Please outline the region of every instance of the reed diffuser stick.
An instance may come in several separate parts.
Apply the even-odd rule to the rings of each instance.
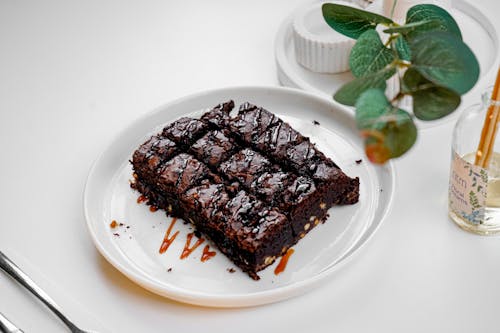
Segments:
[[[500,69],[499,69],[493,90],[490,103],[484,123],[478,148],[476,152],[475,161],[475,165],[480,166],[487,169],[494,149],[494,144],[497,132],[498,124],[500,120]]]

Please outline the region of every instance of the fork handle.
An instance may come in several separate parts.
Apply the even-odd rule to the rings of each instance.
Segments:
[[[4,333],[23,333],[23,331],[17,327],[8,319],[1,313],[0,314],[0,331]]]
[[[57,317],[65,323],[72,332],[81,332],[79,328],[70,321],[61,311],[59,307],[51,297],[47,294],[28,276],[16,265],[4,254],[0,250],[0,268],[27,289],[49,308]]]

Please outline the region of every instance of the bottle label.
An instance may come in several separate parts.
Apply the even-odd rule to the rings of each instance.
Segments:
[[[449,206],[456,214],[472,224],[480,224],[484,222],[488,180],[488,173],[486,169],[475,165],[469,162],[464,159],[453,150],[450,175],[449,194]]]

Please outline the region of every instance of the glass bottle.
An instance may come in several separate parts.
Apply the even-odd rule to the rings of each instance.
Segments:
[[[449,189],[449,215],[456,224],[467,231],[483,235],[491,235],[500,233],[500,142],[500,135],[496,135],[494,139],[490,162],[487,169],[474,164],[477,150],[486,116],[490,106],[500,106],[497,102],[491,100],[491,90],[482,95],[482,103],[474,105],[465,110],[459,118],[454,128],[452,144],[452,156]]]

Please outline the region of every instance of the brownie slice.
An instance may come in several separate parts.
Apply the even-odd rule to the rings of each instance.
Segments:
[[[154,184],[156,191],[167,204],[167,213],[172,214],[175,216],[183,217],[184,210],[183,206],[179,203],[180,196],[190,188],[199,184],[204,180],[210,179],[214,177],[206,166],[192,156],[185,153],[181,153],[165,163],[158,171],[156,184]],[[163,205],[158,207],[164,208]]]
[[[273,114],[260,107],[257,107],[249,103],[246,103],[241,106],[238,114],[236,118],[227,120],[227,125],[232,133],[237,133],[245,143],[250,143],[257,139],[266,132],[267,129],[274,126],[280,122],[280,119]]]
[[[283,198],[283,192],[293,183],[297,176],[291,173],[282,171],[283,170],[278,170],[275,172],[264,172],[252,182],[250,186],[249,191],[257,196],[267,203],[273,206],[277,206],[282,202]]]
[[[180,146],[184,148],[189,147],[195,140],[203,135],[203,133],[207,131],[208,127],[207,123],[200,120],[186,117],[184,117],[172,123],[163,129],[162,135],[168,138],[176,143]]]
[[[306,174],[316,181],[318,185],[325,193],[326,198],[325,202],[328,207],[334,204],[352,204],[357,202],[359,197],[359,178],[349,178],[332,160],[328,158],[321,152],[307,139],[300,143],[292,146],[287,150],[287,160],[291,168],[302,174]]]
[[[245,148],[234,155],[228,160],[222,163],[219,170],[230,180],[235,180],[250,189],[252,183],[264,172],[271,170],[271,162],[262,155],[248,148]]]
[[[154,135],[139,147],[134,153],[131,161],[134,171],[134,175],[135,181],[131,185],[148,199],[148,204],[158,207],[169,208],[167,200],[162,194],[155,190],[155,186],[157,179],[158,171],[165,161],[176,155],[180,151],[175,143],[168,139],[159,135]]]
[[[225,207],[230,198],[223,184],[216,184],[209,182],[205,182],[200,185],[192,188],[180,196],[186,216],[187,220],[194,224],[198,230],[207,235],[214,243],[218,245],[223,243],[225,239],[225,224],[224,213]]]
[[[157,135],[153,136],[138,148],[134,153],[131,162],[135,171],[137,176],[144,180],[148,183],[152,183],[156,182],[156,173],[159,166],[164,162],[173,156],[178,153],[178,149],[175,144],[175,143],[168,139],[161,136]]]
[[[302,176],[298,176],[283,192],[282,200],[279,205],[280,210],[286,213],[290,220],[295,241],[297,241],[301,238],[315,226],[326,219],[327,215],[327,206],[324,201],[324,193],[317,189],[312,179]]]
[[[193,144],[191,150],[194,155],[209,166],[216,169],[222,161],[226,160],[233,154],[237,147],[233,139],[225,135],[223,131],[219,130],[215,130],[207,133]]]
[[[259,137],[255,141],[254,145],[257,150],[267,152],[272,157],[277,160],[281,160],[286,158],[288,148],[291,146],[302,142],[304,138],[300,133],[295,130],[288,124],[280,120],[275,126],[269,128]]]
[[[293,243],[293,237],[289,222],[285,215],[282,214],[274,208],[268,208],[260,201],[250,196],[244,191],[240,191],[226,206],[226,216],[227,228],[225,234],[227,241],[226,248],[222,251],[229,256],[245,271],[251,273],[255,273],[260,270],[273,263],[277,257],[283,254]]]
[[[234,102],[230,99],[228,102],[222,103],[216,106],[202,116],[200,120],[206,123],[211,127],[215,129],[219,129],[226,126],[229,119],[229,113],[233,110],[234,106]]]
[[[210,171],[205,165],[192,156],[185,153],[181,153],[165,163],[159,171],[156,185],[160,191],[170,194],[174,196],[184,193],[188,188],[201,182],[201,180],[206,179],[210,176]]]

